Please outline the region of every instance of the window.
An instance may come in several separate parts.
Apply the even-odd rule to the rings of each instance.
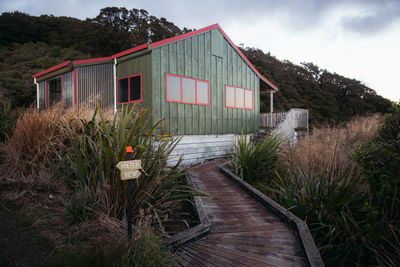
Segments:
[[[50,106],[62,101],[62,76],[55,78],[47,81],[47,105]]]
[[[117,94],[118,104],[131,103],[138,102],[142,101],[142,75],[141,73],[139,74],[131,75],[126,77],[120,78],[117,81]]]
[[[166,74],[166,101],[168,102],[185,103],[190,104],[205,105],[209,105],[209,82],[192,78],[185,77],[171,74]]]
[[[225,91],[225,95],[226,107],[234,108],[247,109],[253,109],[253,90],[235,87],[226,85]]]

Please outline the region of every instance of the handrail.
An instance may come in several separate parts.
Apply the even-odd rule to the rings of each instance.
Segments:
[[[276,135],[280,134],[283,138],[288,140],[291,144],[296,142],[296,132],[299,128],[303,130],[306,129],[308,135],[308,110],[306,109],[295,108],[291,108],[286,114],[285,116],[277,125],[271,132],[272,135]]]

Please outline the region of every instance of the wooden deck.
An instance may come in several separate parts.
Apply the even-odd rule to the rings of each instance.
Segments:
[[[176,260],[178,266],[307,266],[308,264],[300,242],[293,231],[275,215],[251,197],[237,185],[227,177],[219,172],[218,166],[224,162],[220,160],[195,166],[189,169],[197,188],[214,196],[210,198],[202,198],[205,211],[211,223],[211,233],[200,239],[185,244],[176,251]]]

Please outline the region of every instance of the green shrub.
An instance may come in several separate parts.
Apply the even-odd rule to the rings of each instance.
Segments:
[[[379,128],[375,137],[358,148],[355,153],[355,158],[359,163],[366,178],[375,197],[375,200],[383,204],[386,201],[391,201],[394,199],[398,202],[400,195],[400,110],[395,111],[393,114],[386,117],[383,125]],[[398,205],[396,209],[400,208]]]
[[[13,128],[16,121],[18,117],[18,113],[14,112],[11,111],[11,105],[9,104],[0,104],[0,142],[3,142],[6,138],[7,136],[11,134]]]
[[[102,266],[107,267],[111,266],[132,267],[170,266],[173,266],[172,254],[163,251],[161,245],[161,240],[152,229],[143,229],[135,233],[135,239],[129,242],[113,240],[104,240],[100,244],[92,246],[78,247],[60,249],[49,259],[48,264],[50,266],[69,266],[73,267],[78,266]]]
[[[300,169],[295,172],[290,172],[287,176],[283,177],[278,175],[274,185],[265,189],[270,197],[292,212],[298,217],[307,223],[317,246],[325,263],[329,266],[336,266],[344,264],[355,263],[359,262],[364,252],[365,248],[362,244],[364,233],[364,229],[358,229],[360,222],[367,217],[368,209],[365,205],[365,200],[369,198],[364,191],[360,189],[360,177],[350,169],[344,171],[330,170],[327,167],[322,170],[314,168],[304,170]]]
[[[65,202],[64,204],[67,214],[68,219],[69,217],[69,223],[72,224],[83,222],[87,221],[94,218],[95,210],[97,205],[97,201],[95,199],[91,199],[91,195],[85,192],[79,191],[73,199]]]
[[[145,267],[158,266],[173,266],[172,255],[169,253],[163,253],[160,244],[160,238],[153,232],[155,231],[145,230],[140,235],[136,241],[134,246],[129,248],[129,251],[127,255],[124,259],[123,266],[141,266]]]
[[[280,147],[283,142],[281,137],[277,136],[266,136],[257,143],[247,140],[247,136],[242,133],[234,145],[234,150],[231,159],[231,164],[236,174],[246,181],[252,181],[269,178],[274,175],[274,171],[277,166],[277,163],[280,151]]]

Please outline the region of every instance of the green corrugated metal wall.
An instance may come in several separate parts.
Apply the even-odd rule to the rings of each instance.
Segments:
[[[152,107],[152,87],[151,64],[151,54],[148,53],[143,55],[144,54],[135,53],[139,55],[132,54],[128,56],[124,58],[124,57],[118,60],[117,69],[117,79],[120,78],[135,74],[142,73],[142,96],[144,108],[149,106]],[[118,109],[122,105],[117,105]]]
[[[165,119],[166,133],[173,133],[189,135],[196,134],[217,134],[240,133],[243,125],[244,132],[253,133],[258,130],[259,108],[259,79],[246,63],[217,29],[213,30],[153,49],[151,53],[152,61],[152,100],[153,116]],[[165,73],[170,73],[210,81],[210,106],[166,102]],[[225,108],[225,84],[254,90],[254,106],[253,110]]]

